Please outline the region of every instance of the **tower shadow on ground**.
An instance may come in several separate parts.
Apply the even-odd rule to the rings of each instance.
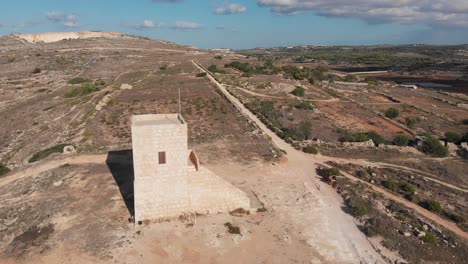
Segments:
[[[107,158],[106,163],[109,169],[112,174],[115,181],[119,187],[120,192],[128,210],[130,214],[130,216],[134,216],[134,174],[133,161],[132,150],[121,150],[119,151],[113,151],[109,152]]]

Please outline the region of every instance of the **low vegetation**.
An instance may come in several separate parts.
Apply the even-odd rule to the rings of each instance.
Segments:
[[[86,83],[82,85],[83,86],[73,88],[69,90],[65,93],[65,97],[68,98],[83,96],[94,92],[97,90],[96,87],[96,85],[92,83]]]
[[[435,157],[444,157],[448,156],[449,152],[447,147],[441,144],[441,143],[438,139],[433,137],[434,136],[428,135],[422,144],[420,148],[421,151],[426,154]]]
[[[398,134],[394,137],[393,142],[394,144],[398,146],[408,146],[409,142],[409,138],[405,135],[401,134]]]
[[[10,170],[7,166],[0,162],[0,176],[2,176],[8,173]]]
[[[85,78],[80,77],[77,77],[73,78],[66,82],[69,84],[78,84],[90,82],[90,80]]]
[[[303,152],[311,154],[318,154],[319,152],[318,148],[317,147],[313,145],[308,145],[310,146],[303,147],[302,150]]]
[[[32,72],[34,74],[38,74],[42,72],[43,71],[39,68],[35,68]]]
[[[299,109],[310,110],[314,110],[315,108],[315,106],[310,102],[307,101],[303,101],[299,103],[294,106],[295,108]]]
[[[399,116],[399,110],[395,108],[391,107],[392,108],[387,109],[385,113],[385,116],[389,118],[393,119]]]
[[[462,136],[461,135],[457,133],[452,131],[449,131],[445,133],[445,140],[448,142],[452,143],[459,144],[462,138]]]
[[[203,72],[196,74],[196,77],[200,77],[199,78],[207,76],[207,73],[206,72]]]
[[[440,202],[433,200],[422,200],[424,201],[420,201],[419,204],[420,206],[430,211],[437,213],[441,213],[442,211],[442,206],[440,203]]]
[[[305,95],[305,91],[304,87],[298,86],[296,86],[294,90],[290,93],[293,94],[294,96],[303,97]]]
[[[43,159],[49,156],[54,153],[62,153],[65,146],[67,146],[70,144],[61,144],[54,146],[40,151],[34,154],[28,161],[30,163],[38,161]]]
[[[375,144],[379,145],[384,143],[386,142],[384,138],[381,135],[374,131],[370,131],[361,133],[356,133],[352,134],[345,130],[341,130],[339,131],[342,135],[339,139],[340,142],[365,142],[369,140],[372,140]]]

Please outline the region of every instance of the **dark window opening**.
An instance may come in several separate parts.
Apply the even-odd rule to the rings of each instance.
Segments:
[[[166,164],[166,152],[159,152],[159,164]]]

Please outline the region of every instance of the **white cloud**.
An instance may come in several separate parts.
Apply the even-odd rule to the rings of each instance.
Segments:
[[[184,21],[177,21],[170,27],[177,30],[181,30],[188,31],[195,30],[203,28],[203,25],[199,24],[199,23]]]
[[[160,23],[155,22],[147,19],[140,23],[133,23],[123,22],[122,25],[126,27],[129,27],[140,30],[147,29],[158,28],[162,26],[162,24]]]
[[[257,4],[261,6],[269,7],[272,12],[284,14],[294,14],[305,11],[312,11],[323,16],[346,17],[353,17],[362,19],[370,23],[386,23],[390,22],[407,23],[424,23],[430,25],[468,26],[468,0],[361,0],[333,0],[257,0]]]
[[[240,4],[232,3],[225,3],[224,5],[219,7],[215,9],[215,13],[218,14],[234,14],[243,13],[247,11],[247,8],[244,6]]]
[[[78,16],[77,14],[71,13],[65,13],[61,12],[51,11],[46,14],[46,18],[51,21],[55,23],[61,23],[63,26],[68,27],[75,27],[79,26],[78,21],[77,23]]]
[[[75,21],[67,21],[62,24],[66,27],[78,27],[79,25],[80,24]]]

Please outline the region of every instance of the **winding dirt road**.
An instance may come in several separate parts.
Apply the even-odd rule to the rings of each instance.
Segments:
[[[287,152],[287,158],[291,168],[291,170],[298,170],[302,172],[304,177],[311,175],[317,177],[315,169],[317,167],[310,164],[314,162],[320,163],[324,163],[328,161],[342,162],[345,159],[339,159],[317,155],[315,156],[298,151],[280,138],[265,125],[252,113],[236,98],[227,91],[225,87],[221,84],[205,69],[195,61],[191,62],[200,70],[206,72],[208,77],[212,83],[216,85],[229,101],[236,106],[243,115],[250,119],[267,135],[272,139],[273,143]],[[435,214],[417,205],[391,193],[379,187],[366,182],[365,183],[369,186],[389,199],[405,205],[405,206],[414,210],[425,217],[446,228],[464,239],[468,239],[468,234],[462,230],[455,224],[446,220]],[[348,178],[355,181],[362,181],[348,174],[343,174]],[[335,217],[334,221],[345,221],[345,219],[338,217],[339,213]],[[327,193],[326,198],[324,195],[323,199],[327,200],[331,199],[329,194]],[[360,232],[356,227],[349,232]],[[356,163],[356,160],[349,160],[347,161]],[[325,193],[323,191],[320,195]]]

